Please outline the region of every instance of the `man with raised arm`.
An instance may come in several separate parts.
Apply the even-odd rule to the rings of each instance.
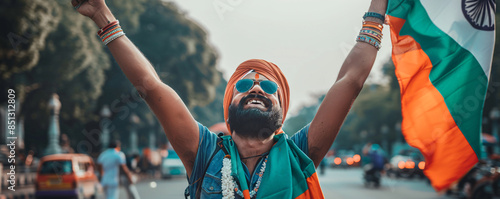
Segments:
[[[333,142],[354,100],[357,96],[370,72],[382,39],[382,29],[385,18],[384,14],[387,6],[387,0],[372,0],[369,10],[364,15],[363,27],[356,39],[357,43],[353,48],[343,64],[336,81],[327,93],[312,122],[289,139],[281,129],[287,112],[290,98],[288,83],[280,69],[273,63],[263,60],[255,59],[246,61],[239,65],[229,80],[224,97],[224,115],[230,135],[215,135],[195,120],[181,99],[173,89],[161,81],[151,64],[125,35],[118,22],[106,5],[104,0],[72,0],[73,5],[79,13],[92,19],[100,29],[98,33],[103,42],[109,49],[124,73],[140,93],[160,122],[169,140],[185,166],[189,183],[186,194],[196,198],[323,198],[315,170]]]

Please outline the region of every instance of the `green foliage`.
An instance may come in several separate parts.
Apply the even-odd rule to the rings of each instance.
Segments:
[[[140,24],[139,20],[141,15],[143,14],[146,8],[146,4],[149,0],[107,0],[106,3],[113,12],[114,16],[118,19],[123,29],[127,31],[127,34],[135,33],[139,30]]]
[[[319,106],[323,99],[324,99],[325,95],[324,94],[320,96],[319,96],[317,101],[318,102],[312,105],[302,107],[299,111],[297,115],[292,116],[288,118],[287,119],[284,124],[283,127],[284,132],[291,136],[311,122],[315,115]]]
[[[214,48],[208,44],[205,31],[195,22],[188,19],[178,7],[171,3],[165,3],[155,0],[145,0],[141,7],[146,11],[137,16],[131,16],[131,18],[137,18],[139,22],[135,32],[130,32],[123,26],[127,35],[144,54],[152,64],[162,80],[176,91],[186,104],[195,118],[201,123],[208,126],[215,123],[223,121],[222,101],[226,83],[221,74],[216,68],[216,62],[217,54]],[[114,61],[110,70],[106,72],[107,80],[102,90],[107,91],[99,98],[98,107],[109,105],[113,114],[112,121],[115,135],[120,137],[126,147],[128,143],[128,134],[131,126],[129,117],[132,113],[138,115],[141,119],[139,139],[147,143],[147,132],[152,130],[158,132],[159,125],[146,103],[138,97],[136,91]],[[122,7],[110,7],[114,13],[121,13]],[[98,128],[98,124],[94,124],[92,128]],[[165,136],[161,131],[158,136]],[[123,18],[119,18],[121,24]]]
[[[388,81],[388,85],[369,85],[365,86],[354,103],[349,114],[340,131],[338,138],[335,142],[338,148],[350,148],[356,144],[364,144],[367,142],[377,143],[382,144],[385,140],[389,143],[393,142],[401,137],[400,132],[396,132],[395,125],[402,120],[401,111],[399,85],[394,72],[395,69],[392,60],[388,59],[388,61],[384,64],[382,69],[384,76]]]
[[[155,67],[161,79],[173,88],[181,97],[190,108],[197,106],[203,106],[212,101],[215,97],[215,89],[221,78],[221,73],[215,69],[217,54],[214,48],[208,44],[205,31],[196,23],[186,17],[174,3],[167,3],[156,0],[147,0],[146,12],[140,18],[140,29],[138,33],[130,36],[130,38],[146,56]]]
[[[385,140],[392,142],[398,138],[400,132],[395,132],[394,127],[398,121],[401,121],[401,114],[399,88],[397,80],[394,73],[394,66],[391,59],[383,67],[384,77],[389,80],[387,85],[365,85],[352,107],[343,124],[334,144],[336,148],[347,149],[353,149],[353,146],[365,144],[368,141],[376,143],[381,143]],[[318,98],[318,103],[302,108],[296,116],[292,116],[285,122],[284,127],[285,132],[293,134],[312,121],[320,104],[325,96],[323,95]],[[383,132],[384,126],[387,132]]]
[[[487,92],[487,94],[483,111],[483,118],[489,118],[490,112],[494,107],[500,108],[500,49],[500,42],[495,42],[493,57],[490,75],[489,86]],[[492,133],[491,124],[488,119],[483,127],[483,132]],[[496,20],[496,25],[498,25],[500,21],[499,11],[497,9]],[[499,38],[499,33],[497,30],[496,33],[495,38]]]
[[[14,0],[5,0],[0,2],[0,23],[2,27],[0,30],[1,39],[0,40],[0,79],[2,87],[7,85],[12,86],[10,79],[12,75],[28,71],[36,65],[40,57],[39,50],[44,47],[46,38],[59,22],[60,18],[56,16],[60,11],[53,1],[34,0],[30,1]]]
[[[20,116],[25,118],[27,136],[26,145],[35,145],[38,149],[45,143],[48,124],[48,118],[47,102],[53,92],[57,92],[63,104],[60,117],[62,133],[74,134],[82,128],[84,123],[92,119],[92,110],[96,99],[101,95],[101,88],[105,80],[104,70],[109,67],[109,59],[100,43],[95,37],[95,24],[78,15],[67,1],[17,1],[13,2],[2,2],[9,4],[1,7],[12,9],[6,17],[7,30],[18,36],[22,41],[19,45],[14,46],[2,40],[0,56],[7,58],[1,61],[7,66],[2,74],[3,89],[14,88],[17,93],[17,99],[20,103],[17,109],[22,111]]]
[[[0,2],[0,15],[3,27],[0,31],[4,36],[13,33],[14,43],[7,38],[0,39],[0,80],[2,89],[15,88],[22,112],[19,117],[25,117],[26,145],[30,148],[36,147],[40,152],[47,143],[48,115],[47,102],[53,92],[59,94],[62,105],[60,116],[61,132],[69,135],[73,147],[78,151],[82,140],[96,139],[96,135],[92,138],[84,133],[101,128],[99,111],[105,104],[111,107],[112,134],[127,144],[131,123],[129,117],[132,113],[137,114],[141,120],[139,127],[139,140],[145,140],[146,133],[152,130],[163,136],[153,114],[142,100],[120,70],[96,35],[97,28],[92,21],[78,14],[68,1],[9,0]],[[181,10],[171,3],[163,3],[158,0],[121,0],[107,2],[119,20],[127,35],[143,52],[155,67],[163,81],[167,83],[177,91],[200,122],[214,123],[222,121],[222,99],[225,86],[221,73],[215,68],[217,55],[214,48],[208,44],[205,31],[195,22],[188,19]],[[0,104],[5,102],[5,96],[1,96]],[[99,150],[99,146],[89,150]]]
[[[197,106],[193,108],[191,112],[192,112],[193,116],[201,123],[206,126],[209,127],[217,123],[222,122],[224,121],[223,112],[223,102],[225,89],[227,85],[227,81],[221,77],[221,81],[216,88],[215,92],[216,94],[215,99],[209,104],[205,106]]]

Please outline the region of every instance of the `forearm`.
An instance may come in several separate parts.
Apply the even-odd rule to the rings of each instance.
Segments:
[[[121,165],[121,169],[123,173],[124,173],[131,184],[133,183],[132,175],[130,171],[126,165]]]
[[[363,42],[357,42],[350,52],[343,64],[337,78],[337,82],[338,81],[344,78],[350,78],[348,79],[354,81],[360,86],[362,86],[367,78],[370,72],[376,57],[378,50],[373,46],[367,43]],[[367,12],[373,12],[378,13],[384,15],[386,10],[387,4],[387,0],[372,0],[371,4]],[[382,20],[372,17],[368,17],[364,20],[383,24]]]

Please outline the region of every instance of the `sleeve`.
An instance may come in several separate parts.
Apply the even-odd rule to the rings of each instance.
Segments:
[[[125,155],[124,153],[120,151],[119,154],[119,163],[122,164],[126,164],[126,160]]]
[[[310,123],[309,123],[296,133],[290,138],[305,154],[309,156],[308,151],[308,132],[310,125]]]
[[[199,137],[199,144],[197,153],[192,172],[188,180],[190,185],[191,184],[204,175],[205,168],[208,166],[209,160],[214,151],[216,150],[217,136],[216,134],[209,131],[208,128],[198,123],[200,136]]]

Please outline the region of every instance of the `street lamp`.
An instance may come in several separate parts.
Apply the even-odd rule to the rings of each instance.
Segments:
[[[150,128],[149,135],[149,147],[151,150],[155,150],[156,146],[156,137],[155,132],[156,128]],[[150,120],[150,127],[154,127],[155,122],[153,121],[155,120]]]
[[[490,117],[492,124],[492,135],[496,136],[497,139],[497,141],[500,136],[499,133],[499,129],[498,125],[500,117],[500,110],[496,107],[494,107],[490,112]],[[496,147],[495,152],[498,153],[500,152],[499,147]]]
[[[110,138],[110,133],[108,127],[108,125],[103,121],[108,121],[108,120],[111,116],[111,112],[108,106],[109,105],[104,105],[101,110],[100,112],[101,120],[101,132],[102,130],[101,138],[102,150],[106,149],[108,147]]]
[[[381,132],[383,136],[382,138],[383,142],[383,146],[385,151],[389,151],[388,148],[389,150],[388,143],[388,139],[389,139],[387,135],[389,131],[389,127],[385,124],[381,126]]]
[[[396,141],[401,142],[405,139],[404,138],[402,134],[402,133],[401,129],[402,131],[401,121],[398,121],[395,125],[395,129],[397,134],[399,134],[395,137],[400,138]]]
[[[130,153],[137,153],[139,152],[138,148],[138,144],[137,127],[138,126],[140,122],[140,118],[135,114],[131,114],[130,119],[130,121],[132,125],[130,133],[129,142],[131,147],[130,148]]]
[[[62,150],[59,144],[59,137],[60,133],[59,124],[59,114],[61,107],[61,102],[59,101],[59,97],[58,95],[54,93],[48,103],[48,107],[51,113],[49,128],[48,133],[48,138],[49,143],[45,151],[44,155],[58,154],[62,152]]]

